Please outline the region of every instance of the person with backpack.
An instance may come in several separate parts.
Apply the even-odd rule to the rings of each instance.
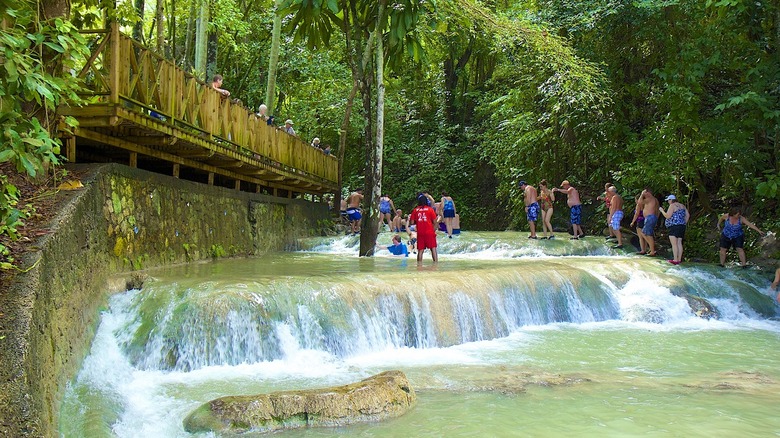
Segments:
[[[454,226],[454,220],[456,216],[456,211],[455,204],[452,198],[448,194],[447,192],[443,191],[441,200],[439,204],[441,209],[439,215],[443,218],[446,228],[446,232],[449,238],[452,238],[453,230]]]

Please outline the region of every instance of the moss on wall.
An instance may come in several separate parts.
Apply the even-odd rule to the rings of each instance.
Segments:
[[[328,216],[326,205],[247,193],[180,180],[118,165],[112,164],[90,168],[90,175],[82,180],[86,187],[78,192],[64,193],[63,208],[52,225],[52,232],[36,243],[40,250],[28,256],[24,263],[36,267],[18,277],[10,290],[0,296],[4,317],[0,321],[0,362],[0,436],[56,436],[58,407],[66,383],[74,377],[91,343],[101,307],[107,302],[109,277],[130,271],[220,256],[249,255],[295,247],[295,239],[318,232],[317,225]]]

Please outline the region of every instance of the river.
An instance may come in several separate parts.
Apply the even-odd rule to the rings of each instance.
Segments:
[[[353,382],[385,370],[398,369],[407,374],[419,401],[407,415],[381,423],[283,432],[289,437],[350,436],[380,437],[557,436],[780,436],[780,325],[766,272],[688,263],[681,266],[609,248],[601,238],[590,237],[580,241],[529,241],[524,233],[465,232],[453,239],[440,239],[440,263],[433,266],[429,255],[420,267],[413,258],[393,257],[383,250],[374,258],[357,258],[357,237],[312,238],[299,242],[302,250],[153,270],[143,288],[114,295],[103,313],[89,354],[67,392],[61,408],[60,433],[66,437],[187,437],[181,422],[198,405],[220,396],[332,386]],[[711,305],[716,318],[701,318],[691,306],[691,296]],[[379,244],[390,244],[390,234],[382,233]]]

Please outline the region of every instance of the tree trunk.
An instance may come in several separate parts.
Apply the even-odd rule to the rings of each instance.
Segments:
[[[349,124],[354,100],[359,89],[359,83],[354,80],[346,105],[345,112],[340,131],[339,138],[338,163],[338,191],[336,194],[334,202],[334,208],[340,208],[341,204],[343,188],[343,167]]]
[[[176,21],[176,0],[171,0],[171,6],[169,10],[170,13],[167,21],[168,25],[168,33],[171,37],[171,41],[168,47],[170,47],[170,52],[166,54],[173,60],[175,64],[177,61],[177,55],[178,53],[177,48]]]
[[[187,23],[183,57],[181,65],[184,70],[189,71],[192,66],[192,58],[191,54],[192,50],[191,45],[195,38],[194,33],[195,26],[196,2],[191,0],[189,15]]]
[[[384,88],[383,73],[384,57],[382,27],[384,20],[385,0],[379,3],[375,33],[375,60],[377,97],[376,106],[376,138],[373,146],[371,142],[370,125],[367,130],[366,142],[367,158],[365,174],[366,190],[371,195],[367,204],[368,215],[362,225],[360,243],[359,256],[373,256],[376,247],[377,233],[379,229],[379,200],[381,196],[383,151],[384,103]],[[367,119],[370,120],[370,92],[365,92],[364,102],[368,101]]]
[[[145,1],[143,0],[135,0],[134,5],[137,15],[138,21],[133,27],[133,38],[138,41],[142,42],[144,41],[143,28],[144,17]]]
[[[163,55],[165,35],[164,34],[164,0],[157,0],[156,11],[156,45],[157,53]]]
[[[275,115],[275,88],[279,54],[280,48],[281,26],[281,18],[278,13],[278,9],[281,3],[281,0],[276,0],[274,7],[274,15],[271,46],[269,60],[268,77],[265,103],[268,109],[267,115]]]
[[[209,0],[201,0],[200,3],[198,19],[196,26],[195,49],[195,75],[205,81],[209,78],[206,78],[207,55],[208,39],[207,30],[209,19]]]

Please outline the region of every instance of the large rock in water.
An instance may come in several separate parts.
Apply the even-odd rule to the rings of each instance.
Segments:
[[[399,371],[386,371],[356,383],[331,388],[296,391],[288,391],[246,396],[229,396],[216,399],[204,404],[188,415],[184,422],[186,432],[225,431],[233,432],[256,431],[271,431],[304,427],[329,426],[339,426],[357,423],[378,421],[402,415],[416,403],[416,396],[405,375]]]

